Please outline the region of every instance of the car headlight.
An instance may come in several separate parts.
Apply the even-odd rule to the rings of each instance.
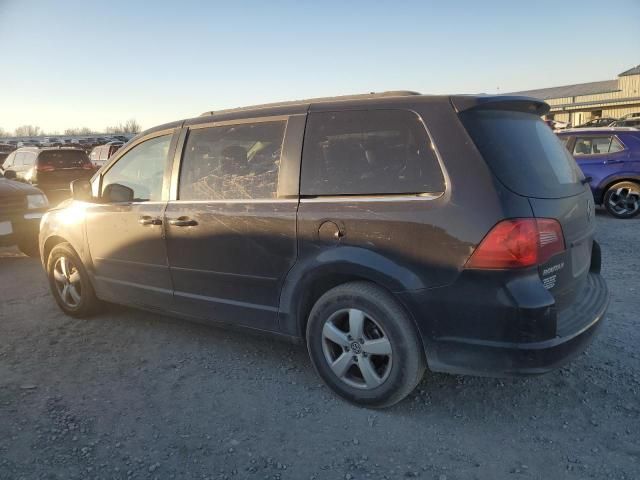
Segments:
[[[32,209],[45,208],[48,206],[48,201],[45,195],[41,194],[34,194],[30,195],[27,195],[27,205],[28,209]]]

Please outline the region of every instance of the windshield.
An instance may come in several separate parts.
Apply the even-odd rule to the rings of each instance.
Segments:
[[[582,182],[584,176],[573,158],[550,128],[537,116],[529,113],[499,110],[472,110],[460,114],[461,120],[481,154],[498,179],[511,190],[521,195],[542,198],[557,198],[580,194],[584,189]]]

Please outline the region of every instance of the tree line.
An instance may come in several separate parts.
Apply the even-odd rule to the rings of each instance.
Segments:
[[[31,125],[23,125],[16,128],[13,132],[5,130],[0,127],[0,137],[26,137],[49,136],[57,136],[62,135],[71,136],[88,135],[101,133],[112,134],[138,134],[141,130],[141,125],[134,119],[130,119],[125,122],[112,126],[107,126],[103,131],[97,131],[88,127],[71,128],[65,129],[62,134],[57,131],[51,132],[44,132],[39,126]]]

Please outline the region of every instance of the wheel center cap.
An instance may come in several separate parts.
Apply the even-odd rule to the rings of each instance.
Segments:
[[[351,350],[356,354],[360,354],[362,352],[362,348],[359,342],[352,342],[350,345]]]

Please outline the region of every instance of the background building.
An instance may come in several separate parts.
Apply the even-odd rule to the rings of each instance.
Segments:
[[[517,92],[513,94],[531,96],[545,101],[552,107],[547,119],[571,123],[574,127],[594,118],[609,117],[618,118],[631,113],[640,112],[640,64],[618,75],[618,79]]]

